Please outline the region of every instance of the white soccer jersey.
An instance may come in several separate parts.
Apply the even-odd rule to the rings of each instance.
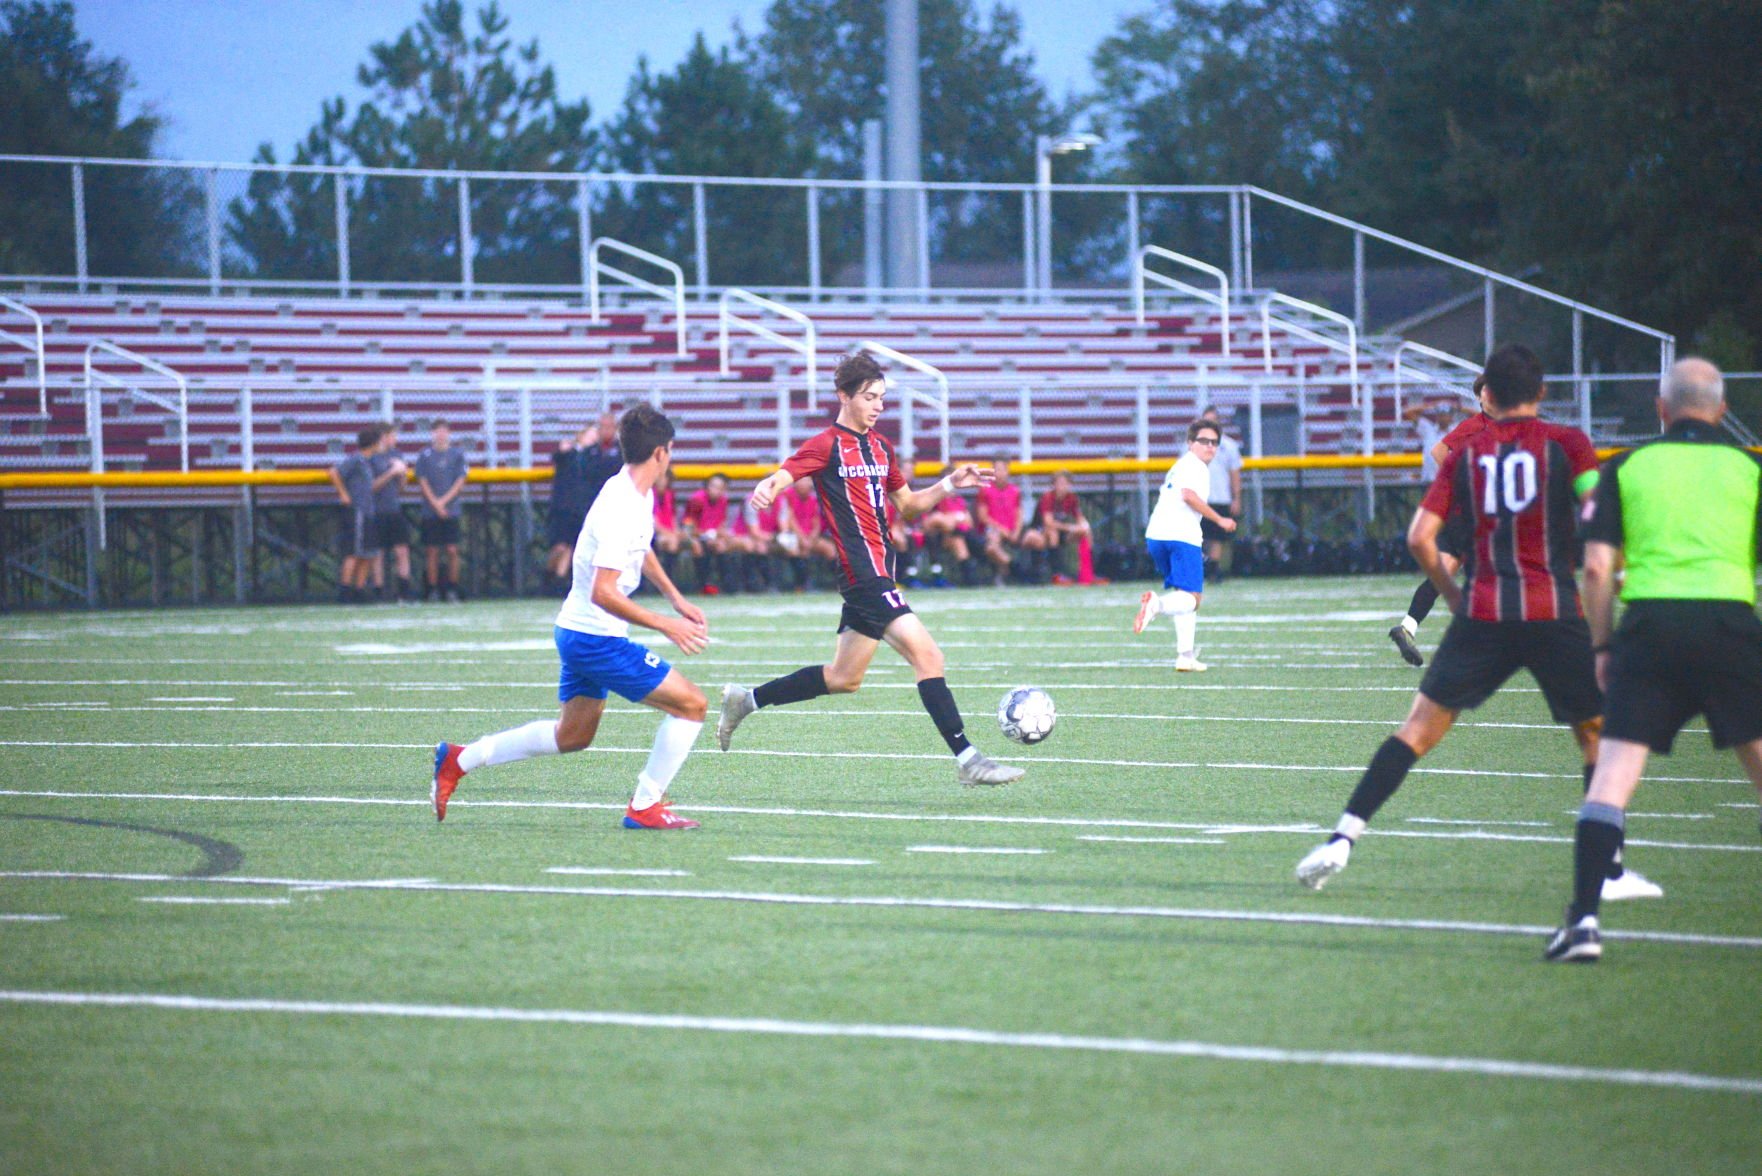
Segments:
[[[630,624],[592,603],[592,591],[598,568],[618,570],[617,588],[627,598],[640,583],[642,567],[651,544],[654,528],[653,493],[637,491],[627,467],[605,483],[588,513],[575,546],[572,588],[555,619],[556,626],[593,635],[627,637]]]
[[[1147,539],[1176,541],[1197,545],[1202,544],[1201,515],[1184,501],[1182,490],[1191,490],[1204,502],[1210,485],[1209,466],[1190,449],[1168,471],[1146,529]]]

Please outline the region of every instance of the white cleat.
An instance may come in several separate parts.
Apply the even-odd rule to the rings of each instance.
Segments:
[[[1297,880],[1310,889],[1320,891],[1330,879],[1343,871],[1347,866],[1353,842],[1342,838],[1331,840],[1312,850],[1298,865],[1295,872]]]
[[[980,752],[964,763],[957,762],[957,780],[960,784],[970,786],[992,786],[1006,784],[1019,779],[1025,774],[1024,769],[999,763]]]
[[[717,738],[720,749],[724,752],[729,750],[733,733],[743,720],[757,709],[751,689],[741,686],[731,684],[724,686],[720,715],[717,730]]]
[[[1601,901],[1611,902],[1647,898],[1661,898],[1664,894],[1663,888],[1632,869],[1624,868],[1621,874],[1613,878],[1607,878],[1602,882]]]
[[[1147,591],[1141,595],[1140,605],[1133,624],[1133,634],[1141,634],[1144,630],[1161,612],[1160,598],[1153,592]]]
[[[1175,664],[1175,671],[1180,672],[1204,672],[1208,669],[1208,665],[1200,661],[1193,655],[1179,655]]]

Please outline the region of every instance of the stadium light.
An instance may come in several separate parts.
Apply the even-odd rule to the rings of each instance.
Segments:
[[[1051,189],[1053,156],[1083,151],[1102,144],[1101,136],[1085,132],[1067,132],[1058,136],[1039,135],[1036,140],[1037,196],[1036,271],[1034,284],[1043,292],[1051,292]]]

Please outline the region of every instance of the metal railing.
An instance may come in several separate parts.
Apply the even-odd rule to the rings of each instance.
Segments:
[[[1272,372],[1272,327],[1274,323],[1288,333],[1345,354],[1348,360],[1353,406],[1359,405],[1359,356],[1357,327],[1351,319],[1319,305],[1280,293],[1272,293],[1264,297],[1259,304],[1263,365],[1265,372]],[[1291,307],[1341,326],[1347,334],[1344,343],[1313,328],[1286,317],[1273,316],[1272,309],[1275,304]]]
[[[1217,308],[1222,319],[1221,350],[1226,357],[1230,354],[1230,278],[1223,270],[1178,252],[1155,245],[1145,245],[1139,249],[1132,269],[1133,295],[1137,322],[1142,326],[1146,320],[1146,282],[1152,282],[1181,292]],[[1181,264],[1212,277],[1219,283],[1216,294],[1164,274],[1149,269],[1146,263],[1151,255]]]
[[[1410,340],[1405,340],[1396,346],[1390,365],[1395,379],[1395,412],[1398,418],[1403,409],[1404,373],[1411,373],[1415,378],[1434,383],[1447,383],[1438,379],[1438,373],[1427,369],[1404,366],[1403,360],[1406,355],[1415,354],[1439,364],[1466,372],[1472,377],[1479,377],[1482,365],[1444,351]],[[1459,392],[1463,397],[1472,401],[1475,397],[1471,389]],[[1449,387],[1456,388],[1455,383],[1448,383]],[[1472,389],[1472,379],[1466,387]]]
[[[600,275],[619,279],[636,288],[672,302],[676,327],[676,355],[686,356],[686,322],[683,271],[677,264],[661,256],[608,237],[599,237],[592,242],[588,250],[589,303],[592,322],[601,323]],[[609,249],[666,270],[673,276],[673,285],[670,289],[603,262],[598,258],[602,249]]]
[[[857,344],[858,349],[885,358],[928,376],[937,382],[939,396],[930,396],[906,384],[894,384],[905,393],[901,408],[900,449],[907,464],[917,461],[914,404],[920,403],[939,411],[938,435],[942,461],[952,464],[953,456],[950,444],[950,385],[947,376],[937,367],[916,357],[874,340],[863,340]]]
[[[179,427],[180,471],[189,472],[189,428],[188,385],[183,376],[168,366],[104,340],[99,340],[87,346],[84,357],[84,378],[86,421],[91,468],[94,473],[105,473],[101,388],[108,387],[121,389],[131,396],[177,414]],[[94,362],[96,354],[101,352],[126,360],[172,381],[178,388],[178,399],[176,403],[149,391],[131,385],[123,378],[97,369]],[[106,547],[103,489],[96,486],[93,490],[93,505],[98,517],[97,540],[100,551]]]
[[[736,287],[722,291],[718,307],[720,375],[730,375],[730,327],[734,326],[804,356],[806,400],[803,410],[812,411],[815,396],[817,361],[817,334],[815,326],[808,317],[795,309]],[[753,319],[743,318],[729,308],[734,300],[788,319],[803,328],[804,336],[801,340],[787,337]],[[790,424],[791,399],[788,389],[778,390],[777,422],[780,462],[791,453]]]
[[[28,338],[5,331],[0,331],[0,341],[14,343],[34,356],[36,363],[36,378],[39,401],[39,416],[48,417],[48,410],[45,369],[46,365],[43,324],[40,315],[23,303],[8,297],[0,296],[0,306],[30,319],[34,327],[35,336],[34,345]]]

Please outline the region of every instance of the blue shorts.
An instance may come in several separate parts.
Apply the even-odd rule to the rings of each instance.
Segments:
[[[1178,589],[1197,594],[1203,592],[1203,552],[1199,545],[1170,540],[1147,539],[1147,548],[1157,570],[1162,577],[1164,589]]]
[[[554,626],[554,639],[561,662],[558,695],[560,703],[582,696],[604,700],[612,690],[633,702],[640,702],[651,694],[669,674],[671,666],[656,653],[626,638],[588,634]]]

